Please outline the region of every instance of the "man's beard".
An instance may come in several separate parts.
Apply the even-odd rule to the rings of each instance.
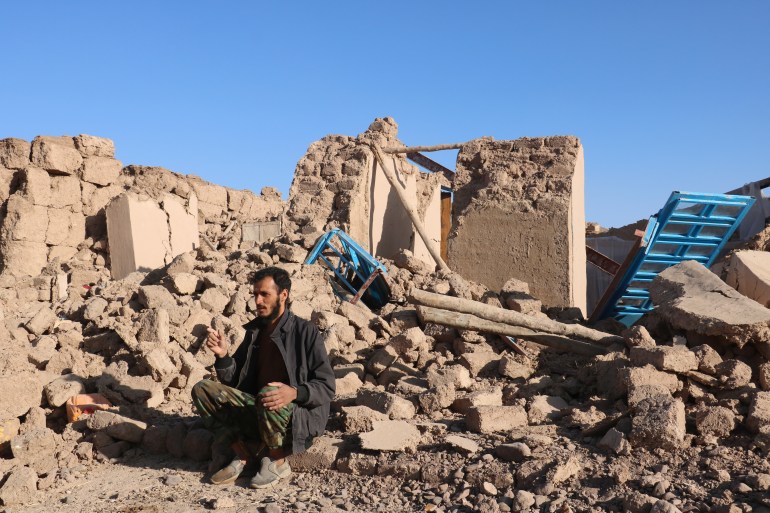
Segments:
[[[268,314],[264,316],[257,314],[257,317],[255,319],[255,323],[257,327],[262,328],[266,327],[272,322],[279,317],[280,308],[278,303],[276,303]]]

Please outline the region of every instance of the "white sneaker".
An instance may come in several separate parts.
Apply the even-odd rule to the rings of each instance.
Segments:
[[[272,461],[267,457],[263,457],[261,461],[260,471],[250,480],[250,488],[263,488],[268,487],[276,483],[282,479],[290,476],[292,472],[288,461],[285,461],[281,466]]]

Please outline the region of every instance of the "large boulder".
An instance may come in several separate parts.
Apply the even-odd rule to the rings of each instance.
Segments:
[[[702,335],[718,337],[739,347],[753,341],[763,353],[770,353],[770,310],[743,295],[722,281],[704,266],[694,261],[686,261],[662,271],[649,286],[650,296],[656,306],[656,312],[670,323],[675,328],[694,332]]]

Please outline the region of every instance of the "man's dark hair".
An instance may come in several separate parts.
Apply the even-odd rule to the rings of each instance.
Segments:
[[[262,280],[270,276],[276,284],[279,294],[284,290],[291,291],[291,280],[288,273],[284,270],[277,267],[272,266],[256,271],[253,275],[251,283],[253,285]]]

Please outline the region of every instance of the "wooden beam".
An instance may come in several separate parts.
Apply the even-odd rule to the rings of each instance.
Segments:
[[[441,243],[440,247],[441,255],[444,260],[448,260],[448,239],[451,228],[451,217],[452,197],[451,193],[441,191],[441,201],[440,205],[441,217]]]
[[[391,170],[385,165],[384,158],[378,145],[372,144],[371,148],[374,154],[378,164],[382,169],[391,186],[396,192],[399,199],[403,207],[411,219],[412,223],[419,235],[422,239],[428,251],[439,268],[445,271],[450,271],[450,269],[441,256],[434,242],[428,235],[416,211],[411,205],[404,190]]]
[[[388,147],[383,149],[384,153],[392,154],[393,153],[408,153],[427,152],[458,149],[461,149],[465,143],[455,143],[449,144],[427,146],[401,147]]]
[[[409,297],[410,302],[427,306],[475,315],[488,320],[526,328],[533,331],[566,336],[573,336],[607,345],[614,343],[623,343],[623,338],[577,324],[566,324],[546,318],[536,317],[470,300],[438,294],[412,288]]]
[[[615,261],[586,244],[586,251],[587,261],[591,263],[609,275],[614,276],[620,268],[621,264]]]
[[[605,347],[600,346],[551,334],[537,332],[527,328],[499,323],[480,318],[473,315],[459,313],[420,305],[416,307],[419,319],[425,323],[432,323],[452,327],[526,339],[557,350],[592,356],[604,354],[608,351]]]
[[[455,172],[449,169],[427,157],[419,153],[407,153],[406,157],[410,160],[426,169],[435,173],[441,173],[451,184],[453,181],[455,176]]]

